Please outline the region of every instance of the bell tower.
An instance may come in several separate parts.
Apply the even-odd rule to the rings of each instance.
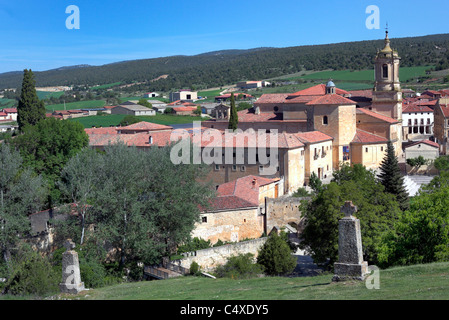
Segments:
[[[375,81],[373,91],[371,110],[394,119],[398,122],[390,127],[390,139],[395,147],[396,155],[399,156],[402,154],[402,92],[399,77],[399,70],[400,58],[397,51],[391,48],[387,29],[385,39],[385,44],[383,49],[378,51],[375,60]]]
[[[383,49],[377,52],[375,59],[375,81],[373,91],[372,110],[398,120],[402,120],[402,93],[399,78],[399,70],[400,58],[397,51],[391,48],[387,29],[385,40],[385,45]]]

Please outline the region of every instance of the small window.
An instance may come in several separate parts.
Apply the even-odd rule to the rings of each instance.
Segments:
[[[328,117],[327,116],[323,116],[323,125],[327,125],[328,123]]]
[[[368,153],[368,148],[365,148],[365,152]]]
[[[246,167],[245,166],[241,166],[240,169],[242,172],[246,171]]]
[[[381,151],[384,151],[384,149],[385,148],[381,147]]]
[[[215,171],[219,171],[220,170],[220,166],[219,165],[215,165]]]
[[[382,74],[383,78],[388,78],[388,65],[384,64],[382,68]]]
[[[202,217],[202,223],[207,223],[207,217]]]
[[[236,171],[237,170],[237,166],[236,165],[232,165],[232,171]]]

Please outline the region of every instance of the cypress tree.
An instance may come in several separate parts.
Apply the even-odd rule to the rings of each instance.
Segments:
[[[387,153],[381,164],[380,169],[379,179],[382,184],[385,188],[385,191],[394,195],[395,195],[401,209],[404,210],[408,209],[409,206],[408,195],[404,186],[403,177],[402,177],[393,145],[389,140],[387,146]]]
[[[237,129],[238,123],[238,116],[235,104],[235,100],[234,93],[231,93],[230,104],[231,102],[230,113],[228,129],[234,131]]]
[[[24,74],[22,85],[21,94],[17,109],[18,113],[17,122],[18,120],[19,129],[22,130],[25,125],[34,125],[41,120],[45,118],[45,107],[43,101],[39,100],[35,87],[34,75],[32,71],[25,69]]]

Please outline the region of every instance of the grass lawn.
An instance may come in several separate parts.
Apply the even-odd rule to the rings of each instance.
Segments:
[[[329,273],[313,277],[267,277],[244,280],[226,279],[213,279],[202,277],[187,276],[168,280],[139,282],[123,284],[90,290],[88,299],[115,300],[143,299],[150,300],[426,300],[449,299],[449,263],[445,262],[405,267],[398,267],[384,270],[380,270],[380,289],[367,289],[365,282],[353,281],[335,283],[331,280],[333,275]]]
[[[69,110],[78,109],[99,108],[105,106],[106,102],[103,100],[89,100],[87,101],[82,101],[67,103],[65,105],[63,104],[48,105],[44,108],[48,109],[46,110],[51,112],[57,110],[65,110],[63,109]]]
[[[224,91],[224,89],[218,89],[214,90],[204,91],[199,91],[197,95],[207,99],[201,100],[201,102],[212,102],[215,100],[215,96],[219,96],[222,91]]]
[[[13,99],[1,98],[0,99],[0,107],[1,109],[6,108],[10,108],[17,104],[17,101]]]
[[[92,116],[76,118],[68,119],[71,121],[77,121],[81,123],[85,128],[98,127],[102,127],[117,126],[120,122],[126,115],[114,114],[115,115],[110,115]],[[137,117],[145,121],[165,125],[180,124],[191,123],[194,121],[200,121],[204,120],[201,117],[187,116],[167,115],[163,114],[156,114],[156,116],[141,116]]]
[[[37,91],[38,98],[41,100],[48,99],[51,97],[55,97],[58,98],[64,94],[64,91],[55,92]]]
[[[91,87],[92,90],[96,90],[105,89],[120,85],[122,83],[120,82],[117,82],[113,83],[107,84]]]

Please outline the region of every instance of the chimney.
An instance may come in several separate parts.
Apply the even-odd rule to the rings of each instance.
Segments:
[[[257,182],[257,180],[255,177],[252,182],[252,186],[255,187]]]

